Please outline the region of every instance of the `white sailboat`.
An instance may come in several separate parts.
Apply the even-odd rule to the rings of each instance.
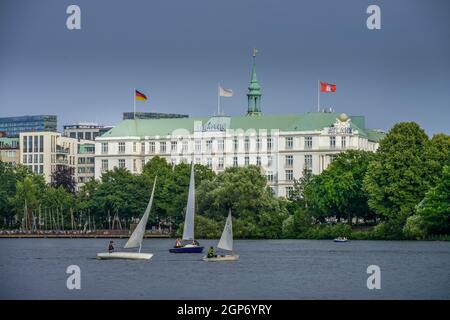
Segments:
[[[97,259],[122,259],[145,260],[150,260],[154,254],[150,253],[141,253],[142,243],[145,232],[148,219],[152,206],[156,182],[156,176],[153,186],[153,188],[150,199],[144,214],[127,242],[123,248],[135,248],[139,247],[139,252],[117,252],[97,253]]]
[[[189,187],[187,204],[183,232],[182,241],[190,241],[191,243],[179,246],[169,249],[170,252],[175,253],[200,253],[203,251],[203,247],[199,245],[195,239],[194,232],[194,226],[195,204],[195,185],[194,162],[191,165],[191,171]]]
[[[231,254],[227,255],[215,255],[211,257],[205,256],[203,258],[204,261],[234,261],[239,259],[239,255],[234,254],[233,249],[233,238],[232,223],[231,208],[229,214],[226,221],[224,229],[217,247],[224,250],[231,251]]]

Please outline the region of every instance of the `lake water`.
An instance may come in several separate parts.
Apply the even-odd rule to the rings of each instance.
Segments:
[[[96,253],[105,251],[108,239],[0,239],[0,299],[46,299],[50,298],[67,299],[264,299],[450,299],[450,242],[374,241],[351,241],[347,243],[335,243],[331,241],[299,240],[235,240],[236,252],[241,256],[239,261],[223,263],[208,263],[201,261],[203,254],[170,254],[167,249],[173,245],[172,239],[146,239],[142,251],[155,253],[151,261],[133,261],[119,260],[101,261],[95,259]],[[66,268],[73,264],[81,267],[81,290],[68,290],[66,286]],[[381,269],[381,290],[369,290],[365,284],[369,275],[365,272],[369,265],[378,265]],[[124,245],[126,239],[114,239],[116,248]],[[200,242],[205,246],[216,245],[216,241],[206,240]]]

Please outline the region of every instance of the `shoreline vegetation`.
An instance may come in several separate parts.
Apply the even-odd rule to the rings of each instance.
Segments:
[[[450,240],[450,135],[436,134],[430,139],[415,122],[396,124],[380,142],[379,148],[375,153],[357,150],[349,150],[338,154],[329,167],[319,175],[315,175],[307,168],[303,168],[302,178],[293,181],[293,187],[288,198],[277,198],[269,185],[264,172],[259,166],[231,167],[217,174],[204,165],[195,165],[196,187],[196,234],[199,239],[219,239],[229,208],[233,214],[233,232],[236,239],[333,239],[337,237],[346,237],[351,240]],[[165,159],[155,156],[146,163],[142,173],[136,174],[117,168],[103,173],[100,179],[87,182],[79,191],[75,191],[75,183],[70,170],[57,170],[52,177],[53,184],[46,184],[42,176],[30,172],[27,167],[19,165],[13,166],[0,162],[0,235],[16,230],[25,233],[45,231],[86,234],[102,229],[111,233],[133,229],[146,206],[154,179],[158,175],[153,208],[149,218],[150,231],[161,230],[176,237],[182,233],[185,207],[189,184],[190,164],[182,163],[175,165],[167,163]]]

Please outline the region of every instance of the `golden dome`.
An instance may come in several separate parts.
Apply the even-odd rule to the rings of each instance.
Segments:
[[[347,114],[343,113],[341,113],[338,118],[341,122],[344,122],[348,120],[349,118]]]

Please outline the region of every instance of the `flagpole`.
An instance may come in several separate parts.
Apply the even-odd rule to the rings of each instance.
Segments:
[[[320,112],[320,80],[318,80],[318,91],[317,89],[318,93],[318,97],[317,102],[318,100],[317,108],[317,112]]]
[[[133,94],[133,104],[134,108],[133,111],[134,115],[133,119],[136,120],[136,96],[135,98],[136,93],[136,89],[134,87]]]
[[[220,84],[218,81],[218,93],[217,91],[218,97],[218,104],[217,115],[220,116]]]

